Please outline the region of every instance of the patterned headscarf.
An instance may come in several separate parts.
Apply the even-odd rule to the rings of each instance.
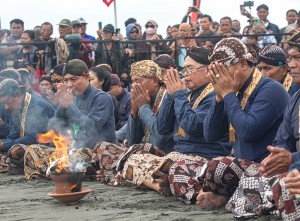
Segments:
[[[258,65],[261,61],[269,65],[276,66],[283,66],[285,63],[287,66],[287,60],[286,55],[283,49],[277,46],[273,45],[269,45],[265,47],[259,52],[258,61]]]
[[[131,65],[131,76],[135,75],[138,76],[148,78],[156,78],[161,82],[163,82],[163,76],[162,76],[160,67],[153,61],[151,60],[144,60],[142,61],[136,62]]]
[[[5,95],[10,94],[17,89],[21,87],[19,83],[15,80],[11,78],[4,78],[6,79],[1,78],[2,81],[0,83],[0,97],[7,96]]]
[[[88,68],[86,64],[81,60],[77,59],[74,59],[69,61],[65,64],[62,75],[65,76],[67,74],[69,74],[77,76],[85,76],[88,72]]]
[[[288,39],[288,41],[290,47],[294,47],[298,48],[299,52],[300,50],[300,31],[296,32]]]
[[[231,37],[223,39],[216,44],[213,49],[209,56],[209,59],[211,63],[218,62],[222,63],[226,66],[230,66],[235,64],[242,58],[247,60],[253,63],[256,63],[257,59],[257,55],[254,49],[243,43],[240,39],[234,37]]]
[[[0,77],[3,78],[10,78],[15,80],[19,82],[21,81],[21,77],[19,72],[17,70],[10,68],[6,69],[5,69],[1,71],[0,72]]]

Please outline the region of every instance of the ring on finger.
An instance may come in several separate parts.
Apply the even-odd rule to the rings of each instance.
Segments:
[[[220,78],[220,74],[216,74],[215,76],[217,79]]]

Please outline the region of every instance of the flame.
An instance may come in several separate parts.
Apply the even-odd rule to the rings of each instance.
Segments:
[[[78,183],[71,185],[71,190],[72,190],[76,187]]]
[[[48,133],[44,134],[39,134],[37,137],[38,142],[41,143],[51,143],[51,142],[55,145],[56,149],[54,153],[50,156],[50,166],[52,163],[52,161],[56,161],[57,165],[56,166],[55,173],[60,173],[67,170],[67,165],[69,161],[68,152],[68,146],[69,138],[65,137],[60,134],[56,134],[54,130],[50,130]]]

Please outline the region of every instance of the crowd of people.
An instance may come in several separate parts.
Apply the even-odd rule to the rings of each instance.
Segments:
[[[39,143],[38,135],[51,131],[69,138],[70,157],[79,157],[88,165],[86,177],[95,177],[100,182],[112,185],[130,184],[134,186],[144,186],[166,196],[174,195],[187,204],[195,204],[207,209],[224,207],[238,218],[248,218],[271,214],[278,214],[285,220],[300,220],[300,156],[299,152],[300,84],[300,19],[296,9],[288,10],[286,14],[288,25],[282,29],[268,20],[268,6],[261,5],[257,7],[257,19],[247,12],[242,13],[250,19],[250,25],[241,33],[239,21],[226,17],[221,18],[219,26],[209,15],[198,12],[198,21],[194,23],[188,22],[192,8],[189,8],[181,23],[169,28],[167,40],[157,33],[158,22],[151,20],[146,21],[144,34],[141,27],[133,17],[126,21],[126,39],[109,23],[97,31],[98,39],[86,33],[87,23],[83,17],[73,21],[62,19],[59,24],[60,38],[52,38],[53,28],[51,23],[45,22],[35,30],[24,30],[24,22],[17,18],[10,22],[11,31],[2,30],[2,44],[0,48],[1,61],[0,82],[0,171],[12,174],[24,174],[26,178],[44,177],[55,149],[52,143]]]

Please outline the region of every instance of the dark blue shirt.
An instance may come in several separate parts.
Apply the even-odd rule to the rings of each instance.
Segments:
[[[176,92],[171,96],[167,95],[159,111],[158,116],[157,126],[159,134],[168,134],[174,132],[174,139],[175,143],[174,150],[181,153],[190,154],[196,154],[206,158],[212,158],[220,156],[225,156],[229,154],[232,146],[228,141],[228,131],[216,142],[206,142],[203,133],[204,128],[203,123],[206,116],[215,97],[215,92],[211,92],[200,102],[196,108],[192,109],[192,107],[198,97],[207,85],[207,83],[192,93],[190,105],[187,98],[190,92],[181,90]],[[176,135],[179,125],[185,132],[185,137]]]
[[[230,121],[235,129],[236,141],[234,144],[234,155],[240,158],[257,162],[261,162],[269,153],[267,150],[267,146],[272,144],[279,126],[282,121],[284,110],[288,103],[289,95],[281,84],[273,80],[262,77],[246,103],[245,109],[243,111],[240,103],[244,93],[252,79],[252,73],[239,92],[239,97],[234,93],[229,93],[224,97],[224,101],[218,103],[214,101],[204,123],[205,126],[204,135],[207,141],[211,142],[219,138],[224,132],[229,131]]]
[[[299,115],[300,95],[300,91],[297,91],[290,100],[284,114],[284,118],[282,123],[279,128],[273,143],[273,146],[280,147],[284,148],[292,152],[292,163],[294,163],[300,160],[299,135]]]
[[[31,100],[27,111],[25,123],[25,133],[24,137],[20,137],[20,119],[19,114],[12,114],[11,125],[11,129],[7,138],[3,142],[3,147],[4,151],[8,151],[14,144],[23,144],[27,145],[36,144],[37,142],[36,138],[38,134],[42,134],[47,132],[47,127],[49,119],[53,117],[55,112],[54,108],[46,101],[44,99],[33,96],[31,96]],[[22,114],[23,107],[20,112]]]
[[[95,37],[87,34],[85,33],[86,34],[82,35],[82,39],[83,38],[91,40],[95,40]]]
[[[56,116],[59,120],[64,120],[67,126],[73,128],[74,133],[76,129],[73,127],[78,127],[78,133],[73,135],[76,142],[76,147],[79,148],[83,147],[94,148],[97,142],[105,141],[114,143],[116,142],[115,129],[114,111],[113,104],[111,96],[101,90],[95,89],[90,84],[81,96],[75,96],[75,102],[67,108],[63,108],[59,107],[57,111]]]
[[[150,143],[154,145],[159,148],[166,153],[173,151],[174,142],[173,141],[173,133],[166,135],[159,135],[157,128],[157,116],[153,115],[152,109],[155,100],[155,96],[151,101],[150,105],[148,104],[142,105],[138,112],[138,117],[135,119],[133,119],[130,114],[127,125],[126,137],[129,145],[130,146],[134,144],[145,143],[145,133],[147,129],[150,133]]]
[[[292,83],[292,84],[288,92],[291,97],[300,89],[300,86],[296,84],[293,82]]]
[[[300,86],[293,82],[292,83],[288,91],[288,94],[292,97],[300,88]],[[284,82],[286,78],[286,76],[284,76],[280,82],[282,84],[284,84]]]
[[[12,114],[9,110],[5,109],[5,107],[1,102],[0,104],[0,118],[3,120],[4,124],[0,129],[0,137],[3,138],[7,138],[5,137],[9,134],[11,127],[10,123],[11,115]]]
[[[116,126],[116,130],[118,130],[124,126],[127,123],[129,115],[130,115],[131,111],[131,97],[132,97],[131,93],[124,89],[123,90],[121,94],[117,99],[119,103],[118,116],[118,122]]]

